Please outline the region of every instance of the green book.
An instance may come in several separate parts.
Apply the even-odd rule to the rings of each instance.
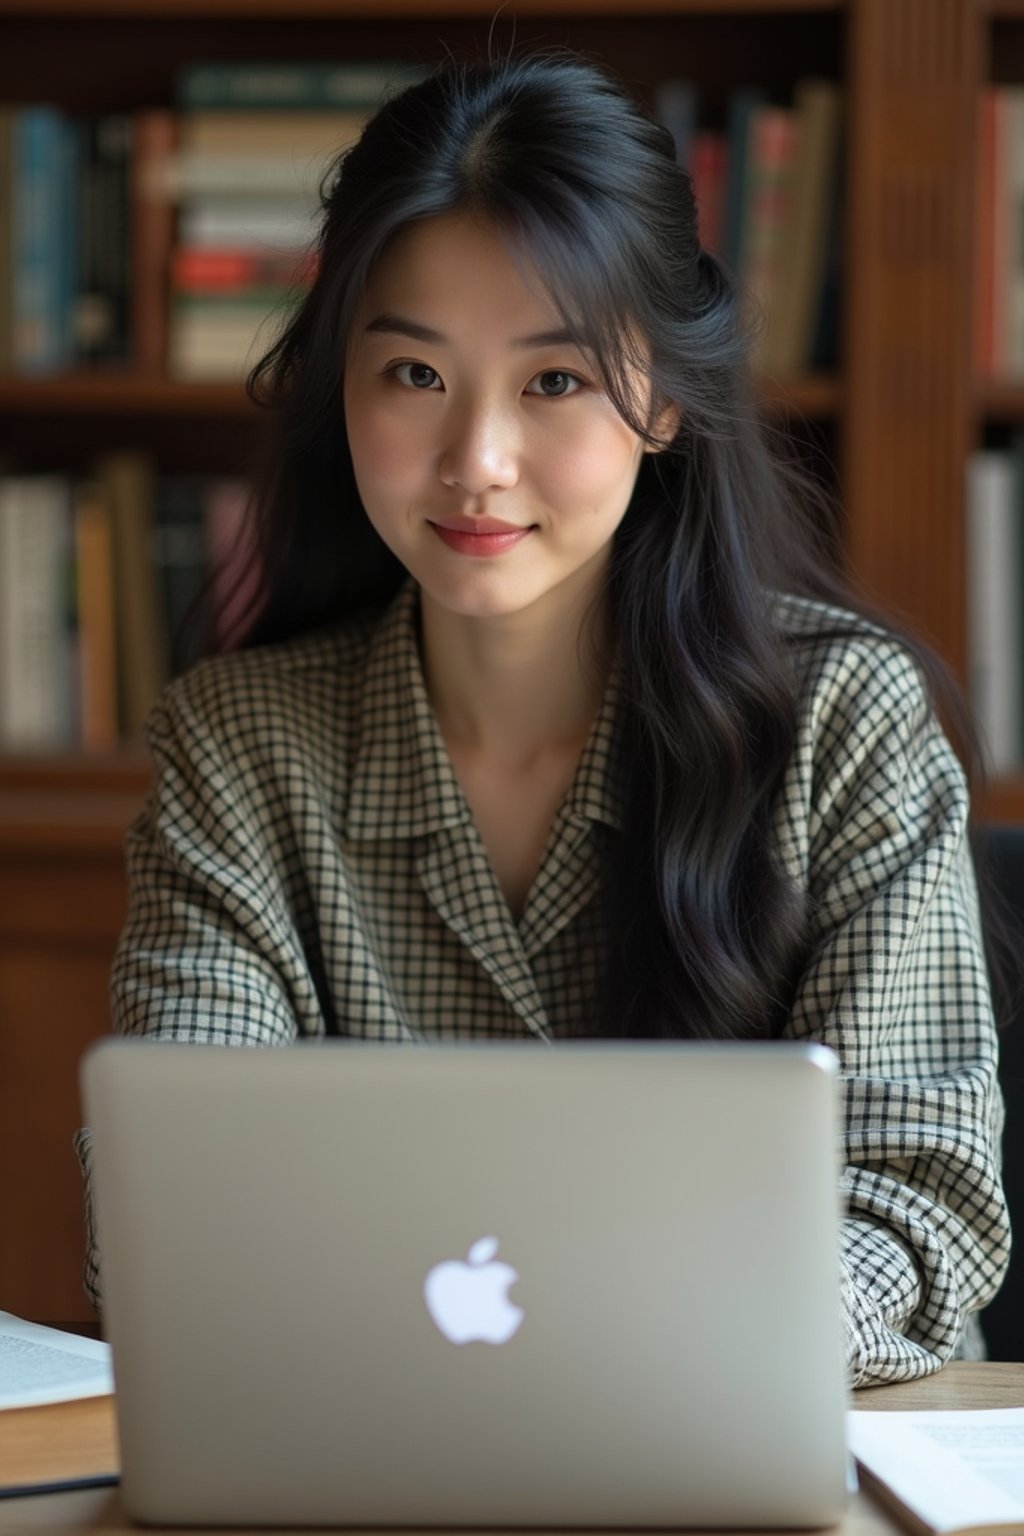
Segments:
[[[322,110],[331,108],[373,110],[387,95],[396,93],[426,76],[423,68],[393,61],[340,63],[251,61],[227,63],[200,63],[186,67],[177,77],[177,106],[183,110],[207,109]]]

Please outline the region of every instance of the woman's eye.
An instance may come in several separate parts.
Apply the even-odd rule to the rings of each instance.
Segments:
[[[581,386],[580,380],[572,374],[562,370],[549,370],[538,375],[528,386],[528,392],[556,398],[575,393]]]
[[[401,383],[418,390],[428,390],[433,389],[440,385],[440,378],[436,371],[424,364],[412,362],[398,364],[392,369],[393,374]]]

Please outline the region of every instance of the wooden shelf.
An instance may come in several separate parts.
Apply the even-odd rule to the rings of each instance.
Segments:
[[[1024,421],[1024,383],[1007,382],[1003,383],[984,381],[976,386],[977,413],[982,418],[993,418],[1011,421]]]
[[[170,17],[207,19],[300,16],[376,19],[389,16],[492,17],[496,11],[492,0],[353,0],[0,0],[0,16],[129,17],[134,21]],[[848,0],[636,0],[635,16],[753,14],[836,12],[845,10]],[[519,0],[515,1],[515,14],[522,16],[623,16],[623,0]]]
[[[256,411],[239,382],[185,382],[157,375],[98,371],[61,374],[43,377],[0,376],[0,412],[37,416],[40,412],[68,414],[249,417]]]
[[[136,415],[247,418],[258,413],[240,383],[182,381],[155,375],[97,371],[60,374],[47,377],[0,376],[0,413],[37,417],[42,413],[73,415]],[[843,389],[837,377],[818,375],[788,381],[763,381],[761,388],[767,409],[784,414],[794,412],[812,418],[826,419],[840,414]]]
[[[994,779],[979,796],[977,807],[979,819],[986,822],[1018,824],[1024,822],[1024,768],[1017,776]]]

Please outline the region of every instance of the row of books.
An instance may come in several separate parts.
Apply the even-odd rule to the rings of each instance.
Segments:
[[[40,374],[88,364],[129,364],[181,378],[237,379],[271,341],[314,275],[320,186],[336,156],[355,139],[382,96],[423,72],[400,64],[235,64],[195,64],[180,74],[173,106],[91,116],[68,115],[52,104],[0,107],[0,226],[12,235],[0,244],[0,370]],[[840,95],[835,83],[811,79],[799,84],[792,107],[775,106],[754,89],[734,93],[724,131],[698,128],[696,89],[686,81],[668,79],[657,88],[656,107],[676,137],[679,158],[694,176],[703,241],[739,273],[766,322],[759,342],[761,366],[781,377],[835,364],[841,206]]]
[[[257,578],[250,557],[249,487],[239,480],[193,474],[159,475],[147,455],[125,450],[101,456],[86,475],[10,474],[0,477],[0,748],[11,751],[70,749],[104,751],[140,737],[145,719],[166,681],[211,649],[231,645]]]
[[[965,537],[965,560],[967,584],[968,670],[971,699],[990,768],[995,773],[1019,772],[1024,763],[1024,438],[1020,436],[1006,448],[984,448],[968,460]]]
[[[778,105],[757,89],[740,89],[730,95],[724,129],[701,126],[698,89],[693,82],[677,79],[663,81],[655,91],[655,111],[674,136],[679,161],[693,177],[702,245],[720,256],[741,282],[752,311],[757,365],[771,377],[791,377],[836,364],[842,235],[842,95],[835,82],[810,77],[798,82],[791,105]]]
[[[0,106],[0,228],[10,235],[0,241],[0,370],[39,375],[89,364],[130,364],[184,378],[238,378],[311,279],[320,183],[333,159],[356,138],[385,91],[421,74],[398,64],[189,66],[179,77],[174,108],[75,116],[47,103]]]

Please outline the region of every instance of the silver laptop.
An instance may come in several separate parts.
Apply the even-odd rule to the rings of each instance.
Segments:
[[[845,1503],[844,1382],[838,1275],[837,1085],[831,1052],[797,1045],[460,1044],[387,1046],[333,1042],[264,1050],[115,1040],[94,1046],[83,1062],[84,1108],[94,1134],[94,1176],[107,1334],[113,1346],[126,1508],[150,1523],[568,1527],[821,1526],[838,1521]]]

